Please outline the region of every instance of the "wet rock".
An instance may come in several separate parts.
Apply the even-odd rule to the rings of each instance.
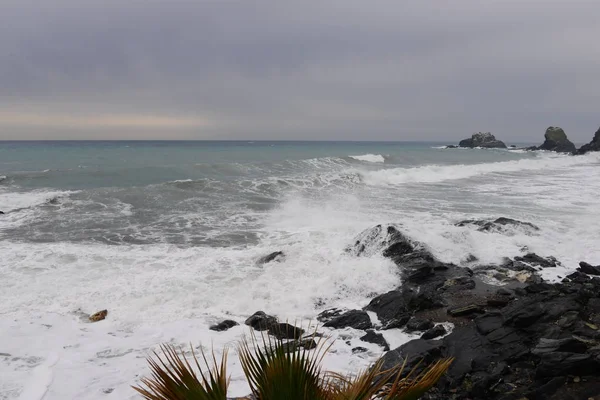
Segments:
[[[92,322],[97,322],[105,319],[108,313],[106,309],[97,312],[89,316],[89,321]]]
[[[353,354],[364,353],[368,351],[369,350],[363,347],[359,346],[354,348],[353,347],[352,352]]]
[[[322,326],[333,328],[336,329],[340,329],[350,327],[355,329],[364,330],[372,328],[372,323],[369,316],[365,311],[357,310],[351,310],[331,319]]]
[[[488,148],[508,148],[502,141],[496,139],[494,135],[489,132],[479,132],[474,134],[473,134],[471,138],[462,140],[458,143],[460,147],[466,147],[473,148],[477,147]]]
[[[593,151],[600,151],[600,127],[596,132],[591,142],[583,146],[579,149],[576,152],[576,154],[580,155]]]
[[[260,331],[265,331],[269,329],[273,325],[277,324],[277,320],[275,317],[268,315],[262,311],[258,311],[245,320],[245,324],[251,327],[255,330]]]
[[[577,270],[583,273],[590,275],[600,275],[600,266],[593,266],[585,262],[580,262],[579,265],[580,266]]]
[[[544,136],[545,140],[543,144],[536,149],[539,150],[543,150],[559,152],[568,153],[574,153],[576,149],[575,145],[568,139],[566,134],[562,128],[558,127],[549,127],[546,131]]]
[[[341,309],[336,308],[333,308],[322,311],[317,317],[318,322],[326,322],[342,314],[342,313],[346,311]]]
[[[6,214],[2,211],[0,211],[0,214]]]
[[[319,345],[317,341],[310,337],[298,340],[293,340],[288,342],[284,344],[285,351],[289,353],[295,351],[303,349],[310,350],[315,349]]]
[[[520,257],[518,256],[514,258],[515,262],[525,263],[531,266],[545,268],[551,268],[556,267],[561,265],[553,256],[547,257],[541,257],[534,253],[529,253],[524,256]]]
[[[445,335],[447,332],[444,326],[440,325],[438,325],[424,333],[421,337],[421,338],[426,340],[430,339],[434,339],[439,337]]]
[[[377,333],[373,330],[370,329],[366,331],[367,333],[359,339],[365,342],[376,344],[384,348],[385,352],[390,350],[389,345],[381,333]]]
[[[208,330],[219,331],[226,331],[234,326],[240,325],[235,321],[231,320],[225,320],[215,325],[210,326]]]
[[[434,327],[434,323],[430,320],[426,319],[412,318],[406,325],[406,331],[410,332],[417,331],[426,331]]]
[[[454,225],[459,227],[471,225],[478,226],[478,231],[483,232],[490,232],[494,231],[499,232],[505,232],[507,227],[514,227],[523,229],[531,231],[539,231],[539,227],[531,223],[504,217],[501,217],[494,220],[464,220],[457,223]]]
[[[275,337],[279,339],[300,339],[304,333],[304,329],[291,325],[287,323],[273,323],[268,328],[268,333]]]
[[[285,254],[281,251],[276,251],[260,258],[257,262],[258,265],[262,265],[273,261],[281,261],[285,258]]]
[[[448,145],[444,148],[448,149],[452,149],[459,148],[459,146],[455,145]]]
[[[448,314],[449,314],[454,317],[465,316],[484,312],[482,308],[478,305],[474,304],[472,304],[462,307],[453,308],[448,310]]]
[[[541,355],[541,361],[537,369],[536,374],[539,377],[544,377],[563,376],[571,374],[583,374],[598,367],[598,362],[588,354],[573,353],[567,352],[552,352]]]
[[[404,321],[405,325],[410,316],[404,295],[400,290],[394,290],[374,298],[365,308],[366,311],[371,311],[376,313],[381,323],[385,325],[392,321]],[[398,328],[403,326],[394,326]]]

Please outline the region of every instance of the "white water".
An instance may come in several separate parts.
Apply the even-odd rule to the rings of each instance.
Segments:
[[[161,343],[202,345],[207,350],[233,346],[248,331],[242,322],[257,309],[306,326],[321,309],[317,304],[354,308],[364,307],[372,293],[383,293],[399,284],[394,265],[379,256],[356,258],[342,252],[357,233],[378,223],[398,223],[409,236],[424,243],[443,261],[462,263],[469,253],[478,257],[481,263],[493,263],[531,251],[543,256],[554,255],[564,267],[542,272],[550,280],[574,270],[580,260],[600,265],[600,158],[597,153],[582,157],[542,155],[535,159],[471,165],[431,166],[360,172],[365,186],[353,193],[316,197],[290,196],[263,217],[259,246],[218,248],[165,245],[110,246],[86,243],[33,243],[9,240],[0,241],[0,399],[138,399],[130,386],[149,371],[144,358]],[[340,372],[357,372],[383,353],[379,347],[358,341],[362,332],[346,331],[331,332],[335,345],[325,360],[325,367]],[[35,219],[36,207],[54,197],[69,193],[40,191],[27,194],[0,192],[5,212],[28,206],[27,210],[5,214],[1,228],[21,223],[21,214]],[[460,227],[452,225],[461,219],[506,216],[534,223],[541,228],[537,232],[515,229],[502,233],[483,233],[470,226]],[[231,396],[248,394],[234,348],[230,354]],[[208,326],[225,318],[237,320],[241,325],[221,334],[209,331]],[[256,259],[277,249],[286,252],[285,261],[256,266]],[[81,318],[79,310],[89,314],[104,308],[109,310],[107,320],[92,324]],[[398,330],[383,331],[392,348],[412,338]],[[368,349],[368,353],[352,354],[352,348],[359,345]]]
[[[363,155],[349,156],[351,158],[361,161],[375,163],[384,163],[385,159],[383,155],[373,154],[367,154]]]

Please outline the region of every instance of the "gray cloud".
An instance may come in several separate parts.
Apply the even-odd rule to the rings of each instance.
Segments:
[[[598,126],[600,53],[595,44],[600,31],[596,18],[600,13],[599,1],[487,1],[463,0],[455,2],[391,1],[203,1],[105,0],[101,2],[70,0],[35,2],[31,0],[4,0],[0,20],[0,139],[29,138],[122,138],[424,140],[456,140],[478,130],[489,130],[509,141],[539,141],[547,125],[561,125],[574,141],[587,142]]]

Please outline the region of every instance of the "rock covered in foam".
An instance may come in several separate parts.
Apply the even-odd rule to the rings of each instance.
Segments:
[[[473,134],[471,138],[465,139],[460,141],[459,144],[460,147],[466,147],[473,148],[477,147],[486,148],[507,148],[504,142],[496,139],[494,135],[489,132],[480,132]]]
[[[265,264],[274,261],[281,261],[285,259],[285,254],[281,251],[275,251],[258,259],[256,263],[259,265]]]
[[[235,326],[239,325],[236,321],[230,320],[225,320],[215,325],[210,326],[208,330],[218,331],[218,332],[222,331],[226,331],[231,328]]]
[[[478,226],[477,230],[481,232],[491,232],[508,233],[510,229],[514,230],[516,228],[527,233],[532,233],[540,230],[540,228],[534,224],[505,217],[501,217],[494,220],[480,219],[462,220],[454,225],[459,227],[470,226]]]
[[[589,152],[600,151],[600,127],[596,132],[591,142],[587,144],[582,146],[581,148],[576,151],[576,154],[580,154],[578,155],[584,154]]]

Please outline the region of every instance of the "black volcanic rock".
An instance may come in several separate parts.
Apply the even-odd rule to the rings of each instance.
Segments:
[[[486,148],[508,148],[502,141],[496,139],[495,136],[488,132],[483,133],[479,132],[474,134],[473,134],[471,138],[460,141],[459,144],[460,147],[466,147],[473,148],[477,147]]]
[[[591,142],[583,146],[575,152],[579,155],[584,154],[588,152],[595,151],[600,151],[600,127],[596,132]]]
[[[261,259],[257,260],[257,264],[260,265],[268,263],[274,261],[279,261],[285,258],[285,254],[281,251],[277,251],[269,254],[260,258]]]
[[[235,326],[239,325],[238,323],[232,320],[225,320],[215,325],[210,326],[209,329],[215,331],[225,331]]]
[[[371,329],[366,330],[367,333],[359,339],[365,342],[376,344],[384,348],[385,351],[389,351],[390,349],[389,345],[385,339],[382,334],[378,333]]]
[[[566,134],[562,128],[558,127],[548,127],[545,133],[545,140],[543,144],[536,149],[543,150],[559,152],[568,153],[574,153],[576,149],[575,145],[568,139]]]
[[[454,225],[460,227],[472,225],[478,227],[477,230],[483,232],[505,232],[507,228],[519,228],[526,231],[532,232],[539,231],[539,227],[531,223],[517,220],[505,217],[500,217],[494,220],[487,220],[483,219],[477,220],[464,220],[457,223]]]
[[[252,327],[255,330],[260,331],[264,331],[270,329],[273,325],[277,324],[277,320],[275,317],[268,315],[262,311],[258,311],[245,320],[245,324]]]
[[[322,326],[338,329],[349,327],[356,329],[363,330],[372,328],[372,323],[369,316],[365,311],[357,310],[351,310],[342,314],[331,319]]]
[[[279,339],[300,339],[305,331],[298,327],[291,325],[287,323],[274,323],[269,326],[268,331],[269,334],[274,336]]]
[[[585,273],[589,275],[600,275],[600,266],[593,266],[585,262],[581,262],[579,263],[580,267],[579,266],[578,271]]]
[[[424,333],[421,337],[422,339],[426,339],[426,340],[430,339],[434,339],[444,335],[448,332],[446,330],[443,325],[438,325]]]

